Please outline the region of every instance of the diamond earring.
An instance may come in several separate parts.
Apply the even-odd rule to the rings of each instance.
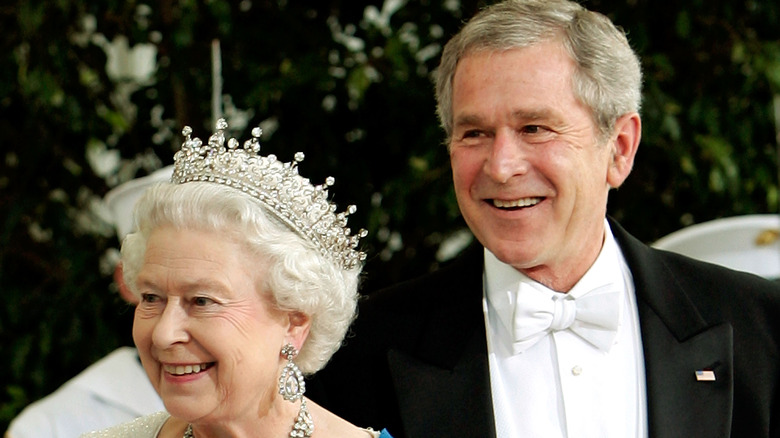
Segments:
[[[293,402],[302,398],[305,391],[305,383],[302,372],[292,360],[297,356],[298,352],[293,345],[288,343],[284,345],[281,351],[281,355],[286,358],[288,362],[283,369],[279,381],[279,392],[285,400]]]

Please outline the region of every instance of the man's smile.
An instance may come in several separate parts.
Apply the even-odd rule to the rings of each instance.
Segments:
[[[504,200],[496,199],[488,200],[495,207],[503,209],[516,209],[533,206],[539,203],[545,199],[542,197],[529,197],[527,198],[522,198],[514,200]]]

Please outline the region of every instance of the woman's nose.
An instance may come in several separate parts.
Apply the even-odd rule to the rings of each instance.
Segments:
[[[169,299],[164,309],[153,330],[152,339],[153,343],[159,348],[166,348],[177,343],[187,342],[189,340],[188,325],[188,316],[186,310],[181,304],[180,300],[171,300]]]

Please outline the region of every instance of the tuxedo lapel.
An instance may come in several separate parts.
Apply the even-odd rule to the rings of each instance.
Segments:
[[[634,279],[643,347],[647,388],[647,402],[650,436],[709,437],[726,437],[730,435],[733,394],[733,340],[732,327],[726,323],[711,325],[706,323],[682,286],[675,278],[675,272],[667,266],[659,253],[638,242],[611,220],[611,226],[629,265]],[[715,381],[697,380],[696,370],[713,372]]]
[[[643,336],[647,389],[649,436],[711,437],[726,437],[730,436],[733,388],[732,327],[726,323],[718,325],[683,341],[679,341],[666,327],[659,316],[647,306],[640,305],[640,318]],[[697,380],[696,370],[711,371],[716,381]]]
[[[489,377],[485,356],[478,351],[480,347],[477,339],[473,339],[463,357],[452,369],[440,367],[423,362],[398,350],[391,350],[388,354],[388,360],[397,394],[406,435],[410,438],[422,437],[488,437],[495,436]]]
[[[400,407],[400,412],[406,435],[410,438],[461,437],[496,437],[490,388],[485,328],[482,310],[482,247],[473,249],[450,267],[441,269],[432,281],[424,285],[425,291],[420,290],[421,306],[429,309],[423,316],[426,320],[414,346],[388,350],[387,360]]]

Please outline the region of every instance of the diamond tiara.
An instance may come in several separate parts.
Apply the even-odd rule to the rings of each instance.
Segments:
[[[324,184],[315,186],[298,174],[297,164],[304,160],[304,153],[295,153],[294,161],[286,163],[279,161],[275,155],[259,156],[261,128],[257,127],[252,130],[252,139],[245,141],[242,149],[235,138],[230,138],[225,146],[225,131],[229,126],[223,118],[216,122],[216,131],[205,145],[198,137],[191,138],[192,130],[188,125],[183,128],[182,133],[185,137],[182,147],[174,156],[174,169],[171,181],[176,184],[199,181],[222,184],[242,191],[255,198],[280,220],[315,246],[322,255],[348,270],[358,267],[366,258],[366,254],[356,249],[360,239],[368,234],[364,228],[353,235],[347,226],[347,216],[355,212],[357,207],[350,205],[344,212],[336,213],[336,205],[328,201],[328,188],[334,184],[334,177],[328,177]]]

